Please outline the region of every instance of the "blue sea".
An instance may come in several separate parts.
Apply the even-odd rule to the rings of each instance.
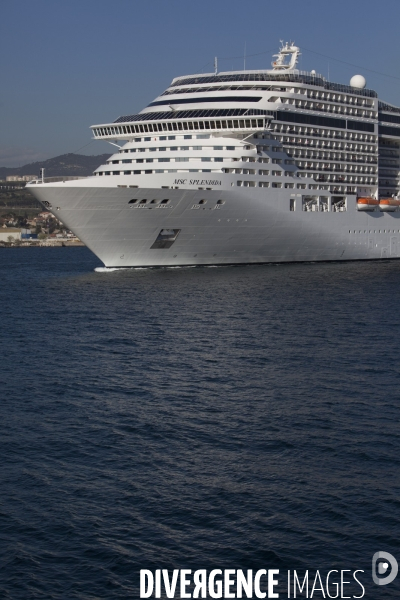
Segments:
[[[372,584],[371,563],[374,552],[385,551],[400,559],[400,261],[95,271],[102,264],[85,248],[0,248],[1,359],[0,364],[0,599],[114,600],[139,598],[139,569],[280,569],[279,598],[285,598],[286,570],[326,574],[330,569],[365,572],[357,574],[369,600],[400,598],[400,576],[386,587]],[[362,595],[361,587],[347,585],[349,597]],[[312,597],[323,598],[321,590]]]

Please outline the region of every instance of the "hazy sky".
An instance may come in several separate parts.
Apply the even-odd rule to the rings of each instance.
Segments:
[[[299,68],[306,70],[314,69],[333,81],[347,83],[353,74],[362,73],[367,79],[367,86],[378,91],[382,99],[400,105],[400,0],[280,0],[145,0],[0,0],[0,40],[1,72],[0,117],[0,166],[16,166],[70,152],[93,154],[113,151],[107,142],[91,142],[90,125],[113,121],[119,116],[139,111],[164,90],[175,76],[212,71],[213,56],[219,56],[219,70],[242,69],[245,44],[247,56],[246,67],[250,69],[270,68],[271,55],[279,49],[279,39],[292,40],[303,49]],[[336,59],[356,65],[352,67]],[[392,76],[371,72],[367,69]]]

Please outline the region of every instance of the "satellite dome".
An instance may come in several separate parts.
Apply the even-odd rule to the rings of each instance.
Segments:
[[[351,78],[350,82],[350,86],[354,88],[360,89],[364,89],[366,85],[366,79],[361,75],[355,75]]]

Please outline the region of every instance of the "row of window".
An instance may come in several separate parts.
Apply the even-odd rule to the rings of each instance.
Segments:
[[[168,110],[168,111],[146,112],[139,113],[132,115],[125,115],[120,117],[113,122],[117,124],[122,123],[130,123],[167,120],[168,121],[179,119],[189,119],[193,120],[204,119],[211,119],[249,117],[256,117],[269,115],[273,117],[273,111],[261,109],[249,108],[213,108],[207,109],[202,108],[198,109],[178,109],[174,111]]]
[[[205,103],[224,102],[233,102],[237,103],[242,102],[258,102],[263,98],[260,96],[233,96],[215,97],[211,96],[209,97],[199,97],[180,99],[176,99],[172,100],[170,99],[152,102],[148,105],[149,107],[156,106],[176,104]]]
[[[136,137],[131,140],[135,142],[161,141],[181,139],[209,139],[211,138],[210,134],[198,134],[194,135],[190,134],[186,134],[182,135],[174,135],[164,136],[150,137],[146,137],[140,138]],[[254,138],[260,140],[260,144],[266,149],[269,149],[269,147],[264,139],[264,134],[254,134]],[[233,149],[236,147],[227,147],[227,149]],[[269,136],[267,139],[270,140]]]
[[[287,145],[286,149],[287,153],[293,157],[307,159],[330,160],[342,162],[352,162],[376,164],[378,162],[376,157],[368,156],[366,157],[361,155],[338,152],[331,150],[321,151],[323,150],[313,150],[310,148],[299,148]]]
[[[334,101],[340,103],[353,105],[358,106],[367,106],[373,109],[373,100],[368,100],[365,98],[360,98],[352,96],[340,96],[318,91],[311,90],[307,90],[307,97],[311,99],[326,100]]]
[[[265,125],[264,119],[237,119],[233,120],[192,121],[182,121],[146,123],[127,125],[117,125],[102,127],[93,127],[94,137],[113,137],[123,135],[169,131],[200,130],[243,129],[247,129],[257,128],[264,129]]]
[[[399,144],[395,143],[389,143],[389,140],[381,140],[383,139],[379,140],[379,154],[384,154],[387,156],[389,155],[394,156],[399,156]]]
[[[159,136],[154,138],[150,137],[138,138],[137,137],[132,140],[135,142],[140,142],[145,141],[143,142],[160,140],[161,141],[181,139],[210,139],[211,136],[208,134],[198,134],[196,135],[186,134],[182,136],[171,135],[167,136]]]
[[[235,168],[226,168],[221,171],[226,173],[245,174],[257,174],[257,169]],[[293,176],[297,174],[293,171],[272,170],[270,175],[277,176]],[[270,171],[263,169],[259,169],[258,172],[259,175],[269,175]],[[189,162],[189,159],[181,158],[175,160],[175,162]],[[201,162],[211,162],[211,158],[203,158]],[[159,159],[158,162],[170,162],[170,159]],[[145,163],[152,163],[154,159],[147,159]],[[222,161],[222,159],[214,158],[214,162]],[[119,161],[122,163],[134,162],[132,161]],[[189,171],[195,172],[199,171],[195,169],[190,170]],[[118,174],[118,171],[113,171],[112,174]],[[124,174],[131,173],[128,171],[124,171]],[[163,170],[159,171],[157,170],[154,172],[164,172]],[[98,172],[107,174],[111,172]],[[134,171],[134,174],[141,172]],[[139,160],[135,162],[144,162]]]
[[[283,104],[289,104],[301,109],[318,111],[341,114],[345,115],[347,114],[371,119],[375,118],[375,111],[355,108],[333,104],[323,103],[318,103],[288,98],[283,100]]]
[[[190,157],[177,157],[175,158],[161,158],[155,159],[151,158],[145,159],[129,159],[108,161],[107,164],[128,164],[135,163],[172,162],[199,162],[222,162],[225,160],[221,157]]]
[[[140,205],[151,204],[158,204],[165,205],[170,203],[170,199],[162,199],[164,200],[156,199],[149,200],[145,199],[133,199],[129,200],[128,204],[134,205],[136,204]],[[202,199],[197,202],[198,205],[203,205],[207,203],[207,199]],[[216,204],[221,205],[225,204],[225,200],[221,199],[219,199]]]
[[[379,165],[380,169],[382,167],[390,168],[391,170],[396,169],[394,170],[398,170],[398,161],[385,160],[381,160],[379,161]]]
[[[258,181],[258,187],[265,188],[271,187],[274,188],[278,188],[295,189],[295,185],[292,183],[287,183],[283,186],[282,182]],[[242,187],[257,187],[257,182],[253,181],[241,181],[237,181],[237,186]],[[298,184],[297,189],[306,189],[306,184]]]
[[[377,181],[375,177],[365,177],[356,175],[348,174],[343,175],[332,173],[325,175],[321,175],[321,173],[299,172],[298,177],[314,178],[315,181],[324,182],[333,182],[356,183],[362,183],[370,185],[375,185]]]
[[[291,147],[305,148],[319,152],[328,151],[340,151],[342,154],[347,153],[348,156],[355,156],[355,152],[361,159],[366,159],[365,154],[376,156],[377,147],[368,145],[358,144],[354,144],[346,142],[328,141],[316,140],[308,138],[285,136],[280,136],[280,140],[283,144],[293,146]]]
[[[391,178],[395,178],[398,177],[399,173],[399,171],[397,167],[390,170],[383,169],[379,169],[379,175],[383,177],[383,176]]]
[[[247,174],[256,175],[257,173],[256,169],[228,168],[224,168],[223,172],[231,174]],[[272,170],[270,175],[281,177],[281,176],[290,177],[296,175],[296,173],[292,171]],[[258,171],[258,175],[265,176],[270,174],[270,170],[260,169]]]
[[[398,124],[400,124],[400,116],[398,115],[393,114],[379,113],[379,120],[385,122],[390,122]]]
[[[144,199],[138,200],[140,199],[132,199],[127,203],[132,205],[137,204],[143,205],[148,203],[151,204],[158,204],[165,205],[170,203],[170,199],[165,199],[161,200],[157,199],[150,200]]]
[[[389,230],[383,229],[385,230],[359,230],[357,233],[357,230],[349,230],[349,234],[353,234],[351,233],[358,234],[356,233],[360,234],[364,233],[365,234],[370,233],[368,234],[375,233],[391,233],[395,234],[396,233],[400,233],[400,229],[396,231],[397,230]]]
[[[361,121],[355,121],[331,117],[326,117],[307,114],[295,113],[288,111],[277,111],[277,120],[280,121],[300,123],[315,125],[322,127],[337,128],[343,129],[364,131],[374,133],[374,124]]]
[[[396,113],[400,113],[400,108],[398,107],[396,107],[381,101],[378,101],[378,105],[379,111],[392,112]]]
[[[280,182],[276,181],[271,182],[267,181],[258,181],[258,187],[270,187],[275,188],[296,189],[303,190],[307,189],[307,185],[302,183],[295,184],[291,182],[285,183]],[[237,182],[237,186],[242,187],[257,187],[257,182],[253,180],[246,181],[238,180]],[[308,184],[308,189],[318,189],[318,186],[312,184]],[[327,189],[324,187],[320,187],[320,189]]]
[[[167,151],[184,151],[197,150],[201,151],[204,149],[218,151],[228,150],[229,151],[233,151],[237,148],[234,146],[204,146],[181,146],[159,147],[152,146],[150,147],[133,148],[125,150],[122,150],[118,153],[142,153],[146,152]]]
[[[371,172],[376,172],[377,166],[377,161],[368,161],[352,159],[347,159],[326,155],[325,157],[310,153],[291,152],[290,155],[296,159],[296,164],[300,164],[300,161],[307,161],[308,164],[312,161],[321,161],[325,168],[330,167],[332,170],[342,168],[350,170],[356,170],[364,168]]]
[[[320,171],[337,172],[351,172],[375,174],[378,170],[374,167],[357,165],[342,165],[339,163],[310,162],[299,161],[298,164],[299,168],[311,169]]]
[[[305,136],[311,143],[312,139],[309,138],[320,138],[329,141],[331,140],[337,143],[338,140],[342,140],[359,142],[372,143],[376,144],[377,136],[367,133],[360,133],[349,130],[331,129],[326,129],[323,127],[308,127],[303,125],[289,124],[274,122],[271,127],[276,139],[277,139],[276,134],[288,134]]]
[[[110,171],[101,171],[95,172],[95,176],[124,175],[138,175],[142,174],[163,173],[171,173],[184,172],[197,173],[201,172],[206,173],[214,172],[217,173],[221,173],[221,169],[186,169],[182,170],[172,169],[164,170],[166,169],[157,169],[153,170],[149,169],[150,170],[138,170]]]
[[[268,85],[262,85],[259,84],[255,85],[237,85],[215,86],[202,87],[182,88],[170,88],[165,91],[161,96],[176,94],[191,93],[200,93],[220,91],[233,90],[248,90],[271,91],[286,91],[286,88],[277,87]]]
[[[390,161],[390,164],[399,164],[399,153],[394,150],[381,149],[381,146],[379,149],[379,163],[383,160]]]
[[[256,163],[270,163],[270,159],[267,157],[238,157],[234,158],[228,157],[177,157],[173,158],[161,158],[155,159],[151,158],[141,159],[116,159],[107,161],[107,164],[122,164],[164,162],[180,162],[197,161],[208,162],[212,161],[216,162],[233,161],[238,161]],[[280,164],[284,163],[290,165],[295,165],[294,160],[290,159],[285,160],[278,158],[272,158],[272,164]]]
[[[400,137],[400,127],[394,127],[379,125],[379,134],[382,135],[387,135],[391,136]]]

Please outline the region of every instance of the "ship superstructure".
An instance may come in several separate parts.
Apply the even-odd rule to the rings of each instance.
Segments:
[[[399,146],[400,138],[400,109],[379,101],[376,92],[366,88],[365,79],[357,74],[347,86],[329,82],[321,74],[296,70],[300,49],[292,43],[282,45],[269,70],[219,72],[175,78],[166,90],[138,114],[119,117],[115,122],[92,126],[94,138],[120,144],[119,150],[89,178],[65,181],[49,179],[28,185],[34,195],[84,241],[107,266],[153,266],[199,264],[222,264],[316,260],[368,259],[400,256]]]

